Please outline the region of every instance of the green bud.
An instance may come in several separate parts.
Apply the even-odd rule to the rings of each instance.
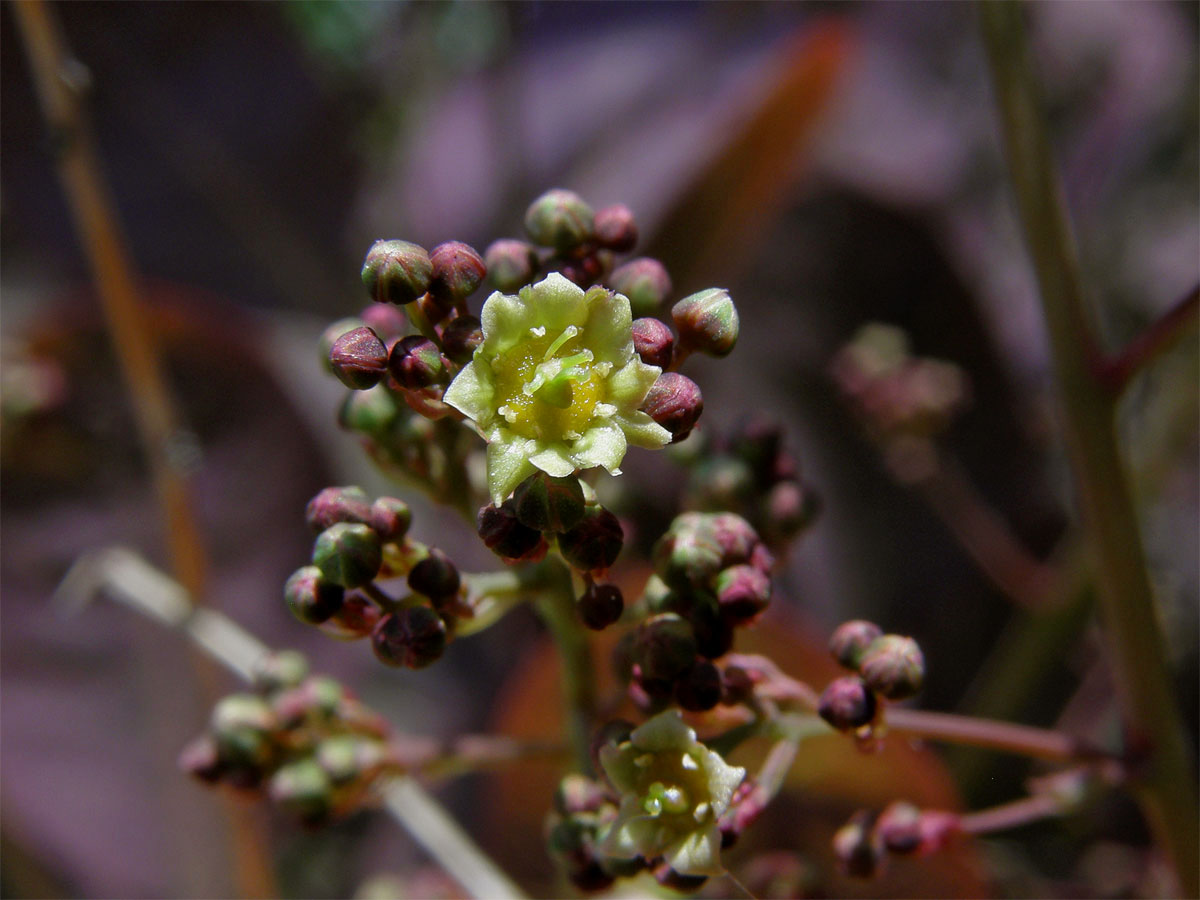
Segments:
[[[710,288],[684,298],[673,306],[671,314],[683,346],[715,357],[724,357],[732,351],[738,338],[739,320],[735,305],[725,289]]]
[[[332,785],[329,777],[314,758],[306,757],[280,767],[271,778],[268,788],[270,798],[289,813],[306,822],[314,823],[324,820],[332,809]]]
[[[379,497],[370,508],[370,525],[384,543],[395,542],[402,540],[411,526],[412,514],[409,505],[402,499],[391,497]]]
[[[704,586],[721,570],[723,557],[722,549],[711,534],[691,529],[677,529],[673,527],[656,544],[653,551],[653,558],[656,572],[669,587],[681,591]]]
[[[836,679],[828,685],[822,693],[818,706],[818,714],[834,728],[843,731],[855,729],[868,724],[874,720],[877,708],[875,696],[864,684],[860,677],[848,676]]]
[[[383,759],[383,751],[379,741],[359,735],[346,734],[329,737],[320,741],[315,750],[315,758],[322,769],[334,784],[343,785],[371,775],[378,769]]]
[[[382,550],[379,536],[367,525],[353,523],[339,522],[324,530],[317,538],[313,549],[312,562],[321,572],[325,579],[341,586],[351,588],[367,584],[377,576],[382,562]]]
[[[628,261],[613,271],[605,281],[608,287],[629,298],[633,318],[654,317],[661,313],[672,290],[670,277],[662,263],[654,259],[643,257]]]
[[[513,497],[515,513],[520,522],[530,528],[543,532],[561,533],[570,530],[582,521],[585,511],[585,501],[582,488],[578,478],[573,476],[553,477],[539,471],[517,486]]]
[[[861,657],[859,671],[867,686],[890,700],[900,700],[910,697],[919,691],[923,682],[925,665],[923,655],[917,643],[912,638],[887,634],[874,640]]]
[[[331,370],[345,386],[353,390],[364,390],[377,384],[386,372],[388,353],[387,349],[374,330],[364,326],[350,330],[337,338],[331,347],[329,361]]]
[[[272,709],[265,699],[256,695],[243,693],[230,695],[222,699],[214,708],[210,722],[211,731],[217,746],[221,762],[236,767],[262,768],[271,758],[274,751],[271,739],[271,733],[277,725]]]
[[[253,684],[257,689],[270,693],[298,686],[308,674],[309,668],[306,658],[298,651],[289,649],[272,652],[258,660],[254,667]]]
[[[766,574],[751,566],[743,564],[729,567],[719,572],[714,585],[722,616],[734,624],[740,625],[751,622],[766,609],[771,597],[771,582]]]
[[[845,668],[857,671],[868,647],[883,634],[882,630],[872,622],[861,620],[850,620],[838,626],[830,637],[829,648],[835,660]]]
[[[556,189],[547,192],[535,200],[526,211],[524,222],[525,228],[533,242],[542,246],[551,247],[560,252],[569,251],[594,238],[594,213],[591,207],[576,194],[566,190]]]
[[[537,252],[533,246],[523,241],[506,239],[493,242],[485,251],[485,258],[489,282],[498,290],[505,293],[514,293],[522,287],[531,283],[539,267]]]
[[[425,249],[415,244],[398,240],[380,241],[373,244],[365,258],[362,270],[362,280],[372,300],[403,305],[413,302],[428,291],[432,275],[432,263]]]
[[[348,394],[339,411],[339,424],[347,430],[374,437],[379,437],[385,435],[397,419],[399,409],[391,392],[383,383],[367,390],[352,392]]]
[[[331,618],[342,606],[344,599],[344,588],[326,579],[319,568],[309,565],[296,570],[287,580],[284,590],[284,597],[289,609],[298,620],[307,624],[319,624]]]

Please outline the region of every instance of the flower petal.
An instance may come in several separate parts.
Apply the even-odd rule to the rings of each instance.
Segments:
[[[734,792],[742,782],[746,773],[744,768],[731,766],[716,752],[706,749],[702,767],[706,772],[713,813],[717,817],[721,816],[728,808]]]
[[[632,859],[642,854],[652,859],[660,850],[656,845],[661,827],[655,818],[645,815],[635,797],[623,798],[619,816],[612,824],[600,845],[601,851],[607,856],[617,859]]]
[[[512,434],[504,429],[498,428],[490,435],[487,450],[487,473],[489,492],[494,502],[498,507],[514,488],[535,471],[530,459],[531,452],[536,446],[536,442]]]
[[[495,414],[494,388],[490,370],[484,361],[472,361],[461,370],[447,389],[442,398],[444,402],[458,410],[481,426],[486,427],[491,421]]]
[[[719,859],[720,837],[717,827],[713,825],[708,828],[689,833],[666,848],[663,853],[665,860],[671,868],[682,875],[695,875],[716,876],[725,873]]]
[[[484,336],[484,342],[480,349],[486,358],[490,359],[528,337],[529,329],[539,324],[533,309],[521,297],[503,294],[498,291],[487,297],[481,312],[481,325]]]
[[[582,289],[558,273],[550,273],[543,281],[521,289],[519,298],[528,308],[534,320],[531,324],[545,327],[548,333],[556,335],[572,324],[582,328],[587,320],[587,310]]]
[[[630,739],[634,747],[646,752],[659,752],[671,750],[685,751],[697,744],[695,732],[682,721],[680,714],[677,710],[666,710],[641,725],[631,733]]]
[[[607,422],[588,429],[586,433],[574,443],[571,456],[577,467],[584,468],[602,466],[612,474],[618,474],[620,465],[627,448],[626,436],[620,426],[611,422]]]
[[[597,362],[612,362],[617,367],[624,366],[633,357],[634,351],[631,333],[632,317],[630,303],[625,296],[596,285],[589,289],[584,298],[587,309],[587,319],[584,328],[587,346],[596,354]]]
[[[634,358],[610,375],[606,382],[608,393],[607,400],[621,408],[636,409],[643,401],[646,395],[657,380],[662,371],[659,367],[647,365],[638,358]]]
[[[660,449],[671,442],[672,436],[667,430],[653,420],[646,412],[636,411],[630,414],[615,416],[614,420],[623,431],[628,443],[647,449]]]
[[[536,451],[529,456],[529,463],[553,477],[564,477],[573,473],[576,467],[565,444],[560,441],[545,445],[536,443]]]

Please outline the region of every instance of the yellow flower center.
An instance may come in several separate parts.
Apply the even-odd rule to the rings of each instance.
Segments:
[[[490,361],[496,388],[497,410],[513,433],[523,437],[546,441],[577,439],[587,430],[593,419],[604,412],[605,378],[612,364],[595,362],[591,351],[579,347],[579,329],[573,325],[557,335],[546,334],[544,328],[531,329],[530,336]]]

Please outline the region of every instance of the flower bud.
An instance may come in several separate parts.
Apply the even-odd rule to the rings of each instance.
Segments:
[[[875,697],[859,677],[847,676],[836,679],[830,683],[821,694],[818,707],[818,714],[834,728],[843,731],[855,729],[870,723],[874,719],[877,706]]]
[[[343,785],[373,774],[383,761],[383,751],[379,741],[359,735],[341,734],[322,739],[315,749],[314,758],[333,784]]]
[[[601,246],[619,253],[625,253],[633,249],[637,242],[638,231],[632,211],[622,203],[600,208],[595,212],[594,221],[595,240]]]
[[[377,658],[386,665],[416,669],[424,668],[439,659],[444,651],[447,637],[445,624],[439,615],[428,606],[418,605],[404,608],[381,619],[372,634],[372,647]]]
[[[696,659],[696,642],[691,625],[678,616],[668,613],[650,617],[639,626],[635,636],[634,655],[645,679],[667,681],[672,681],[692,666]]]
[[[336,523],[345,522],[360,524],[368,524],[371,517],[371,505],[367,494],[357,486],[325,487],[307,503],[305,511],[305,519],[313,534],[318,534]]]
[[[774,539],[786,541],[790,540],[808,527],[814,520],[820,511],[820,500],[816,493],[793,479],[777,482],[769,491],[766,498],[766,529]]]
[[[410,335],[400,340],[393,346],[387,362],[388,370],[399,386],[407,390],[418,390],[442,383],[447,380],[448,372],[437,345],[422,335]]]
[[[909,637],[887,634],[874,640],[860,658],[859,671],[866,684],[873,690],[890,700],[899,700],[907,698],[918,692],[923,682],[925,665],[923,655],[917,643]]]
[[[642,257],[627,262],[613,271],[606,280],[607,286],[630,299],[633,318],[654,317],[661,312],[672,290],[671,280],[664,266],[658,260]]]
[[[269,703],[255,694],[239,693],[224,697],[214,707],[210,721],[211,731],[218,747],[221,761],[238,766],[260,766],[266,763],[272,754],[270,734],[278,725]]]
[[[703,400],[699,386],[688,377],[672,372],[665,372],[659,376],[647,394],[640,408],[672,435],[672,443],[681,441],[689,435],[703,411]]]
[[[443,349],[447,358],[460,365],[470,362],[476,349],[483,343],[483,336],[480,320],[476,316],[467,315],[454,318],[446,326],[442,334]]]
[[[327,370],[332,371],[331,362],[331,351],[338,338],[345,334],[358,328],[364,327],[364,323],[360,318],[348,317],[337,320],[326,327],[318,340],[318,351],[322,366]]]
[[[403,335],[407,329],[408,321],[403,311],[397,307],[387,303],[376,303],[372,302],[365,307],[360,314],[360,318],[365,325],[375,332],[386,345],[390,341]]]
[[[505,293],[514,293],[520,288],[531,283],[539,267],[538,257],[535,248],[524,241],[508,239],[494,241],[485,251],[485,258],[488,280],[498,290]]]
[[[678,679],[675,684],[675,699],[683,709],[698,712],[712,709],[721,701],[722,685],[721,673],[713,663],[707,660],[696,660]]]
[[[435,601],[452,597],[458,593],[461,585],[461,577],[456,566],[443,551],[435,548],[430,550],[427,556],[416,564],[409,573],[407,581],[411,590]]]
[[[578,601],[579,617],[589,629],[600,631],[619,620],[624,610],[623,596],[619,588],[612,584],[591,582]]]
[[[722,552],[720,547],[709,533],[687,530],[678,533],[671,529],[654,545],[653,556],[656,572],[668,586],[677,591],[684,591],[705,585],[722,568]]]
[[[585,500],[579,479],[573,476],[557,478],[538,471],[517,486],[513,496],[515,514],[522,524],[542,532],[560,533],[572,529],[582,521],[585,513]]]
[[[214,783],[220,779],[222,768],[217,743],[211,735],[203,734],[187,744],[180,753],[177,762],[178,768],[185,773],[207,783]]]
[[[689,477],[688,494],[697,507],[709,509],[721,509],[742,508],[754,502],[757,493],[753,473],[749,466],[741,459],[723,454],[705,459],[693,467]]]
[[[710,594],[702,593],[696,595],[687,615],[688,621],[692,627],[696,642],[698,654],[708,659],[716,659],[722,656],[732,648],[734,637],[733,623],[721,615],[717,600]]]
[[[324,578],[320,570],[315,566],[309,565],[296,570],[287,580],[284,590],[284,597],[289,609],[298,620],[307,624],[319,624],[329,619],[341,608],[344,597],[344,588]]]
[[[710,288],[684,298],[672,307],[671,314],[683,346],[715,357],[724,357],[732,351],[738,338],[739,320],[735,305],[725,289]]]
[[[873,623],[865,620],[850,620],[838,626],[830,637],[829,648],[835,660],[845,668],[857,671],[863,656],[869,646],[883,634],[881,629]]]
[[[714,586],[722,617],[734,624],[740,625],[752,622],[767,606],[771,596],[771,583],[766,574],[749,565],[736,565],[725,569],[718,574]]]
[[[564,559],[576,569],[586,572],[606,570],[613,565],[623,546],[624,532],[616,516],[601,506],[587,508],[580,523],[558,536],[558,548]]]
[[[400,240],[381,240],[374,243],[366,256],[362,270],[362,280],[372,300],[402,305],[413,302],[428,291],[432,275],[432,263],[426,250],[418,245]]]
[[[409,505],[402,499],[391,497],[379,497],[370,508],[369,524],[383,543],[390,543],[402,540],[410,528],[412,515]]]
[[[481,284],[487,272],[487,268],[482,257],[469,245],[455,240],[437,245],[430,253],[432,272],[429,290],[439,300],[453,305],[469,297]]]
[[[600,257],[596,254],[592,253],[575,258],[560,267],[560,274],[578,286],[586,288],[592,286],[604,273],[605,267]]]
[[[917,850],[922,842],[921,812],[919,808],[910,803],[898,801],[889,805],[880,815],[875,824],[875,830],[884,847],[891,852],[899,854],[908,854]]]
[[[634,348],[638,355],[646,364],[666,369],[670,366],[673,357],[675,338],[669,327],[659,319],[651,317],[643,317],[632,321],[632,333]]]
[[[722,551],[722,567],[744,564],[749,564],[768,572],[773,561],[768,561],[764,568],[755,557],[756,553],[761,546],[757,532],[744,518],[733,513],[719,513],[708,516],[707,521],[713,538]]]
[[[399,411],[394,396],[383,383],[368,390],[351,392],[347,395],[339,411],[338,420],[341,427],[354,432],[374,437],[384,435],[395,422]]]
[[[303,654],[296,650],[286,649],[272,652],[261,658],[255,664],[252,679],[254,686],[259,690],[271,693],[295,687],[307,677],[309,669],[308,663]]]
[[[872,817],[867,811],[861,811],[853,816],[850,821],[836,832],[833,839],[833,848],[840,867],[844,873],[852,877],[869,878],[877,874],[885,857],[882,845],[872,827]]]
[[[594,235],[594,213],[591,207],[573,192],[554,188],[535,200],[526,211],[524,222],[525,229],[535,244],[552,248],[560,252],[565,252],[591,240]]]
[[[485,545],[506,562],[513,563],[528,559],[537,554],[546,544],[540,532],[521,523],[513,512],[511,501],[499,507],[489,505],[480,510],[477,520],[477,530]]]
[[[356,594],[349,594],[335,613],[327,620],[320,625],[320,630],[333,639],[348,641],[361,639],[370,635],[382,614],[378,606],[363,596]]]
[[[364,390],[377,384],[386,372],[388,351],[376,333],[368,327],[364,326],[345,332],[335,340],[331,348],[329,360],[333,373],[347,387],[353,390]]]
[[[381,542],[377,534],[368,525],[338,522],[321,532],[314,545],[312,561],[326,579],[344,587],[353,588],[369,583],[378,574],[382,560]]]
[[[308,823],[316,823],[325,819],[330,812],[332,801],[332,786],[328,776],[313,757],[305,757],[280,767],[271,778],[268,788],[270,798],[289,813]]]
[[[722,695],[721,702],[726,705],[735,705],[748,702],[753,698],[754,684],[754,679],[745,669],[739,666],[728,665],[722,672]]]

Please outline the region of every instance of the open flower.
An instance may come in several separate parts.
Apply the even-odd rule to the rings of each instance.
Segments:
[[[522,481],[538,469],[558,478],[578,470],[600,466],[617,475],[628,444],[657,450],[671,441],[671,434],[638,409],[662,370],[644,363],[634,351],[629,299],[597,285],[586,292],[555,272],[538,283],[522,288],[517,296],[493,293],[485,303],[481,315],[483,342],[446,391],[443,400],[474,421],[488,443],[487,458],[488,486],[497,505]]]
[[[667,710],[640,726],[622,744],[605,746],[600,750],[600,761],[606,775],[621,797],[618,815],[601,842],[601,851],[614,859],[630,859],[640,856],[650,861],[661,855],[670,867],[682,875],[717,875],[723,872],[719,857],[721,842],[718,821],[729,807],[734,792],[745,776],[745,769],[728,765],[720,755],[698,742],[694,731],[683,723],[677,711]]]

